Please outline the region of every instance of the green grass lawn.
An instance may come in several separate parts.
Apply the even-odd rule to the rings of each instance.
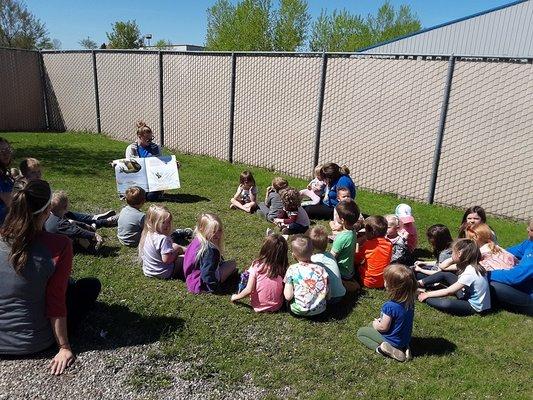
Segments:
[[[497,311],[488,315],[463,318],[447,316],[423,304],[417,304],[412,346],[415,357],[411,363],[399,363],[368,351],[356,338],[356,330],[377,316],[387,295],[381,290],[367,290],[353,302],[353,307],[343,308],[326,322],[312,322],[296,319],[285,313],[258,315],[247,307],[230,304],[229,296],[189,295],[183,282],[153,280],[143,276],[135,249],[121,248],[113,229],[102,229],[107,248],[101,256],[75,255],[74,277],[96,276],[102,281],[103,289],[98,305],[73,343],[75,351],[161,341],[160,350],[150,356],[182,360],[190,363],[185,379],[214,379],[222,385],[237,387],[246,382],[266,389],[270,397],[329,398],[488,398],[523,399],[532,398],[532,319],[504,311]],[[109,161],[123,156],[126,143],[108,139],[104,135],[64,133],[3,133],[16,150],[16,165],[23,157],[37,157],[44,166],[44,176],[55,189],[67,190],[73,211],[98,212],[111,209],[119,211],[123,204],[117,197],[113,170],[108,165]],[[235,165],[207,157],[176,154],[182,165],[180,174],[182,189],[176,191],[181,201],[166,204],[172,212],[176,227],[193,227],[198,213],[207,211],[219,214],[224,224],[226,235],[226,258],[235,258],[240,269],[246,268],[257,254],[265,231],[269,224],[258,217],[229,209],[229,200],[238,184],[238,175],[247,166]],[[429,249],[423,233],[433,223],[443,223],[456,233],[463,211],[408,201],[412,206],[420,235],[419,247]],[[364,214],[390,214],[401,200],[394,196],[374,194],[360,190],[356,200]],[[526,224],[491,217],[489,221],[503,247],[526,239]],[[171,377],[162,370],[159,376],[141,370],[129,380],[132,390],[148,390],[172,384]],[[275,173],[251,166],[261,193],[269,184]],[[287,176],[292,187],[303,188],[308,182]],[[100,337],[101,331],[108,333],[105,338]]]

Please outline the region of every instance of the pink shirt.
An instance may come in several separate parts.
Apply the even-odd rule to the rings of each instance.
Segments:
[[[274,278],[269,278],[266,269],[262,264],[254,264],[249,269],[250,274],[249,279],[255,279],[255,289],[250,296],[251,305],[256,312],[274,312],[279,310],[283,304],[283,291],[284,285],[282,276],[278,276]]]
[[[402,227],[398,232],[398,234],[402,236],[406,241],[407,246],[411,252],[413,252],[417,245],[418,238],[417,237],[417,231],[415,226],[414,223],[401,223]]]

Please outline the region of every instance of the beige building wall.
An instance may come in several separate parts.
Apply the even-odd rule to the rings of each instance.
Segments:
[[[533,217],[533,169],[530,164],[533,156],[533,64],[458,62],[455,69],[437,184],[435,200],[440,203],[464,207],[482,205],[488,212],[523,219]]]
[[[222,159],[228,159],[230,112],[231,67],[231,56],[225,55],[183,55],[165,54],[163,58],[164,78],[164,117],[165,145],[186,153],[208,155]]]
[[[47,99],[50,129],[60,131],[97,131],[94,78],[93,74],[92,53],[43,53],[47,90]]]
[[[308,176],[312,174],[318,97],[321,68],[321,58],[294,57],[241,56],[237,57],[235,103],[234,156],[235,161],[273,169],[297,176]]]
[[[97,62],[101,126],[102,132],[106,133],[115,138],[133,142],[136,138],[136,122],[142,120],[151,127],[157,139],[160,132],[159,121],[159,62],[157,54],[133,53],[97,53],[96,58]]]
[[[352,177],[358,186],[375,191],[393,193],[421,200],[427,200],[432,164],[446,77],[447,63],[442,61],[346,58],[332,58],[328,62],[320,151],[320,163],[333,162],[349,167]]]
[[[43,92],[41,86],[41,79],[39,63],[39,54],[35,52],[15,50],[0,49],[0,131],[30,131],[41,130],[45,128],[45,123],[43,99]]]

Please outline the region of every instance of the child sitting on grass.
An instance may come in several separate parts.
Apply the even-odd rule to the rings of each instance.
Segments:
[[[405,265],[412,265],[413,263],[411,251],[410,251],[404,238],[398,234],[399,230],[400,222],[397,216],[393,214],[390,214],[385,216],[388,226],[386,237],[391,243],[393,247],[391,259],[390,264],[397,263]]]
[[[311,257],[311,261],[315,264],[323,266],[328,274],[328,279],[330,290],[330,297],[327,303],[332,304],[338,303],[346,294],[346,289],[342,282],[340,271],[334,256],[330,253],[326,251],[329,239],[326,229],[322,226],[318,225],[310,229],[308,235],[312,242],[314,249],[314,253]]]
[[[390,263],[392,252],[392,245],[390,241],[385,238],[388,229],[387,220],[382,216],[371,216],[365,219],[365,239],[355,256],[355,263],[358,267],[360,281],[363,286],[371,288],[384,288],[383,271]]]
[[[283,305],[283,279],[288,267],[288,246],[286,240],[280,235],[274,234],[266,237],[264,241],[257,259],[253,261],[252,266],[247,270],[248,278],[246,287],[239,293],[231,296],[231,301],[234,302],[250,296],[250,302],[255,312],[277,312]]]
[[[494,243],[493,238],[493,233],[490,227],[486,224],[483,223],[476,226],[466,228],[466,237],[475,241],[480,249],[482,258],[480,263],[485,269],[487,271],[511,269],[515,266],[517,260],[511,253]]]
[[[343,226],[340,219],[336,208],[334,209],[333,220],[329,224],[332,231],[331,239],[334,239],[336,235],[344,230]],[[337,199],[339,203],[343,201],[347,201],[352,200],[350,190],[345,187],[338,187],[337,190]]]
[[[423,288],[439,282],[443,282],[449,286],[444,289],[420,293],[418,297],[419,301],[425,302],[430,306],[453,315],[464,316],[471,315],[491,309],[491,303],[490,292],[485,270],[479,263],[481,259],[481,254],[477,245],[472,239],[459,239],[452,245],[452,258],[457,267],[458,275],[448,272],[439,272],[435,274],[418,281],[419,286]],[[446,296],[455,296],[458,298],[449,298]]]
[[[322,165],[317,165],[314,170],[314,179],[308,184],[306,189],[300,190],[300,197],[308,197],[310,200],[301,203],[304,206],[311,205],[315,205],[319,203],[322,199],[325,193],[326,184],[323,177],[322,172]]]
[[[240,175],[239,181],[239,185],[235,194],[230,201],[230,208],[234,209],[236,208],[244,211],[248,213],[252,213],[256,210],[257,206],[257,202],[256,198],[257,194],[257,189],[254,177],[250,171],[243,171]]]
[[[406,241],[408,248],[413,253],[417,245],[418,240],[414,217],[412,215],[412,211],[411,207],[407,204],[402,203],[397,206],[395,210],[395,214],[398,218],[400,222],[400,228],[399,233]]]
[[[210,292],[219,292],[223,290],[223,285],[230,276],[236,272],[236,264],[234,260],[225,261],[222,256],[224,247],[222,222],[216,214],[204,213],[199,216],[194,234],[195,236],[185,252],[183,270],[188,290],[193,293],[199,293],[203,291]]]
[[[283,204],[283,209],[279,216],[272,221],[278,225],[281,230],[282,234],[288,235],[293,234],[305,233],[309,227],[310,221],[306,211],[301,206],[299,192],[295,189],[290,187],[281,191],[280,194]]]
[[[405,266],[400,264],[392,264],[385,269],[384,276],[385,287],[391,299],[382,306],[380,318],[374,319],[372,326],[360,328],[357,333],[358,339],[370,349],[401,362],[412,359],[409,347],[412,334],[414,315],[414,302],[417,285],[413,272]]]
[[[270,222],[273,222],[274,218],[277,218],[279,214],[283,209],[283,203],[281,197],[279,193],[282,190],[287,188],[288,184],[287,180],[281,177],[275,177],[272,181],[271,185],[267,189],[264,203],[259,203],[258,208],[259,206],[258,214],[265,218]]]
[[[296,235],[291,242],[292,255],[299,262],[290,266],[287,271],[284,280],[285,284],[284,289],[284,297],[289,303],[289,309],[292,314],[298,317],[309,317],[318,315],[322,313],[326,310],[326,303],[328,295],[328,275],[326,271],[322,266],[312,263],[311,258],[313,251],[313,246],[310,238],[300,235]]]
[[[423,279],[427,275],[431,275],[446,269],[454,270],[450,267],[454,264],[451,258],[452,251],[451,248],[453,241],[450,231],[445,225],[440,224],[436,224],[429,227],[426,232],[427,239],[432,248],[435,261],[416,261],[414,264],[415,273],[417,280]]]
[[[356,203],[352,199],[340,201],[335,209],[337,212],[343,228],[336,236],[332,244],[331,253],[337,261],[343,284],[348,292],[355,292],[359,290],[360,286],[354,279],[355,275],[354,264],[354,254],[356,250],[357,242],[357,235],[354,230],[354,226],[359,216],[359,209]]]
[[[49,216],[45,223],[44,228],[47,232],[63,234],[67,236],[72,240],[75,248],[86,251],[90,253],[95,253],[99,250],[103,243],[103,238],[95,232],[95,228],[82,222],[69,220],[65,215],[68,213],[69,203],[67,195],[64,191],[57,191],[53,193],[51,203],[51,211]]]
[[[121,211],[118,218],[118,223],[117,236],[121,244],[132,247],[137,247],[139,243],[144,226],[145,214],[140,210],[146,200],[146,194],[145,190],[138,186],[129,187],[125,192],[125,199],[127,204]]]
[[[169,210],[164,206],[152,204],[148,210],[145,219],[145,224],[139,244],[139,251],[143,264],[142,268],[145,276],[163,279],[170,279],[178,276],[181,271],[182,259],[177,257],[184,253],[184,248],[172,242],[170,235],[172,228],[172,216]]]

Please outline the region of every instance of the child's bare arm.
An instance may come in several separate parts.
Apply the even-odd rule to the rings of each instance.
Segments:
[[[284,288],[284,296],[287,301],[291,301],[294,296],[294,288],[291,282],[286,282]]]
[[[233,199],[234,199],[238,200],[242,192],[242,188],[239,184],[239,187],[237,189],[235,195],[234,193]]]
[[[231,301],[234,302],[243,298],[247,297],[255,290],[256,282],[255,276],[250,276],[248,280],[247,285],[241,292],[237,294],[233,294],[231,297]]]
[[[257,202],[257,190],[254,190],[250,189],[250,202],[255,203]]]
[[[380,317],[382,318],[374,319],[374,320],[372,324],[374,328],[375,329],[380,332],[387,332],[390,328],[390,326],[392,321],[391,317],[385,314],[384,314]]]
[[[455,282],[455,283],[447,288],[439,290],[432,291],[420,293],[418,297],[418,300],[422,302],[431,297],[444,297],[450,295],[452,295],[463,288],[464,286],[465,285],[459,282]]]

